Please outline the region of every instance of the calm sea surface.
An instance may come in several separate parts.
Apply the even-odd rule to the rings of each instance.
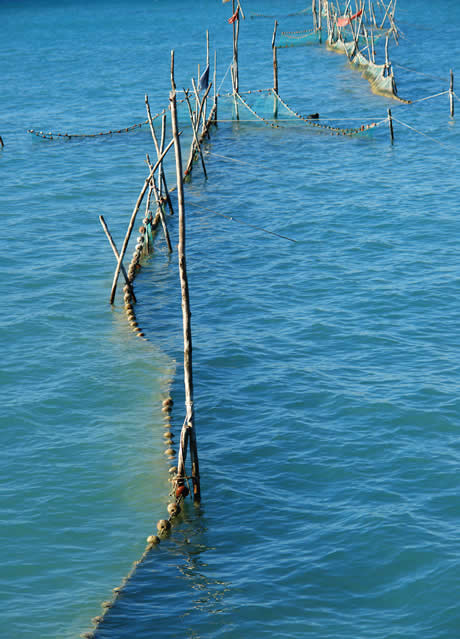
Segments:
[[[204,501],[199,509],[188,503],[169,537],[141,563],[94,635],[102,639],[263,639],[457,639],[460,635],[460,508],[459,161],[460,133],[446,94],[406,106],[371,93],[368,83],[339,56],[318,45],[278,50],[280,93],[297,112],[330,117],[341,127],[384,121],[390,106],[396,121],[393,147],[386,122],[359,139],[316,133],[301,123],[272,129],[242,110],[240,123],[232,122],[228,101],[219,103],[220,122],[205,150],[209,179],[205,182],[198,164],[186,190],[188,267],[191,292],[196,420]],[[140,557],[169,501],[168,464],[164,456],[162,398],[173,394],[173,426],[177,435],[184,417],[181,316],[176,252],[169,258],[163,240],[136,280],[137,314],[146,342],[130,331],[120,293],[113,308],[108,301],[115,262],[97,217],[103,214],[119,247],[146,173],[145,153],[155,156],[148,127],[106,137],[48,141],[28,134],[28,129],[79,134],[114,130],[145,120],[145,93],[155,114],[168,105],[170,50],[175,49],[177,88],[188,87],[205,64],[205,29],[210,31],[211,60],[217,50],[217,87],[228,92],[231,49],[230,3],[134,0],[42,2],[0,1],[1,42],[0,173],[2,330],[0,464],[0,637],[7,639],[73,639],[92,628],[91,622]],[[460,73],[460,5],[457,1],[399,0],[397,15],[403,35],[399,47],[389,45],[400,96],[416,101],[448,90],[450,67]],[[304,9],[303,1],[245,0],[240,33],[240,91],[272,86],[271,38],[275,16],[281,30],[300,30],[311,24],[309,15],[286,16]],[[251,104],[267,116],[272,103],[251,94]],[[177,216],[170,219],[170,230],[177,245]],[[295,239],[295,244],[261,228]]]

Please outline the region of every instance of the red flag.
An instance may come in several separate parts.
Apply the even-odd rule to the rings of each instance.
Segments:
[[[350,16],[351,17],[345,16],[339,17],[337,20],[337,26],[342,27],[347,25],[350,24],[351,20],[355,19],[361,15],[363,10],[361,9],[356,13]]]
[[[238,6],[234,14],[228,19],[228,23],[231,24],[233,24],[238,18],[239,20],[239,6]]]

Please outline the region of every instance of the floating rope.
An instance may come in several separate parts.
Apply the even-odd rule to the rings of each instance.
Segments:
[[[63,138],[67,139],[78,138],[94,138],[103,136],[107,136],[115,134],[124,133],[131,131],[137,128],[141,128],[143,125],[148,124],[147,119],[146,121],[132,125],[128,127],[121,129],[117,130],[113,130],[97,133],[91,134],[87,133],[83,134],[74,134],[54,132],[49,132],[37,131],[33,129],[28,130],[28,133],[32,134],[36,136],[44,139],[51,140],[57,138]]]
[[[194,203],[189,201],[188,203],[197,208],[214,214],[225,218],[230,221],[233,221],[238,223],[263,232],[277,237],[283,239],[285,239],[296,244],[297,240],[291,238],[269,230],[246,222],[233,217],[234,216],[229,216]]]
[[[255,117],[263,122],[268,126],[272,127],[273,128],[279,128],[279,125],[274,124],[268,121],[261,116],[256,113],[239,94],[240,93],[235,94],[242,103]]]
[[[63,138],[69,140],[73,138],[81,139],[82,138],[96,138],[104,136],[109,136],[115,134],[126,133],[141,127],[149,123],[148,120],[141,122],[121,129],[106,131],[98,133],[71,134],[67,133],[37,131],[33,129],[29,129],[27,132],[43,139],[52,140],[56,138]],[[154,120],[167,112],[167,109],[163,109],[162,111],[152,116],[152,120]],[[185,98],[177,102],[179,103],[185,102]]]
[[[452,151],[453,151],[457,150],[453,148],[426,134],[407,124],[401,121],[393,116],[393,118],[392,116],[393,121],[397,122],[403,126],[417,133],[443,147]]]
[[[393,65],[394,66],[411,72],[420,75],[433,79],[445,81],[449,81],[447,80],[449,79],[441,76],[438,76],[414,70],[399,64],[392,63]]]
[[[368,124],[364,124],[357,128],[347,128],[335,127],[328,125],[319,123],[316,118],[314,119],[310,118],[306,118],[296,112],[280,97],[278,93],[273,90],[270,91],[290,113],[310,126],[324,130],[332,134],[341,135],[339,134],[351,136],[361,134],[369,130],[378,126],[378,123],[372,122]]]

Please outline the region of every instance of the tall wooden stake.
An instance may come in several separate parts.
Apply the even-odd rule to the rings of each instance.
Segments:
[[[278,93],[278,68],[277,59],[276,36],[278,23],[275,19],[272,41],[273,59],[273,75],[274,81],[273,88],[276,93]]]
[[[394,133],[393,126],[391,109],[388,109],[388,118],[390,133],[391,142],[393,145],[394,141]]]
[[[278,95],[278,60],[276,46],[276,31],[278,27],[278,22],[279,21],[275,20],[275,25],[273,31],[272,43],[273,59],[273,91]],[[278,116],[278,99],[275,94],[273,97],[273,117],[276,119]]]
[[[192,351],[191,318],[185,251],[186,238],[185,231],[185,210],[181,151],[178,132],[176,102],[176,88],[174,78],[174,51],[171,51],[171,91],[170,98],[172,122],[172,129],[175,151],[178,207],[179,211],[179,236],[178,253],[181,288],[184,344],[184,376],[186,416],[183,428],[189,429],[191,461],[192,465],[192,472],[194,501],[199,502],[201,497],[200,486],[199,466],[194,423],[193,388],[192,363]],[[179,479],[185,477],[184,463],[178,470]]]
[[[452,68],[450,71],[450,86],[449,90],[450,108],[450,115],[453,119],[454,115],[454,76]]]
[[[146,191],[149,186],[152,177],[175,140],[171,140],[164,151],[161,154],[146,180],[140,193],[132,214],[126,235],[119,256],[117,265],[114,276],[110,299],[110,304],[113,304],[115,296],[119,274],[124,257],[135,221],[136,217]]]
[[[114,254],[118,261],[119,254],[110,232],[105,221],[104,217],[100,214],[99,218],[102,226],[105,232],[111,246]],[[135,303],[137,302],[132,285],[130,281],[126,271],[123,265],[120,267],[129,291]]]

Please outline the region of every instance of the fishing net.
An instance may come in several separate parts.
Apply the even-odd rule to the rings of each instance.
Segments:
[[[282,32],[277,39],[276,48],[283,48],[305,46],[320,43],[321,41],[321,30],[309,30],[307,31],[302,31]]]

